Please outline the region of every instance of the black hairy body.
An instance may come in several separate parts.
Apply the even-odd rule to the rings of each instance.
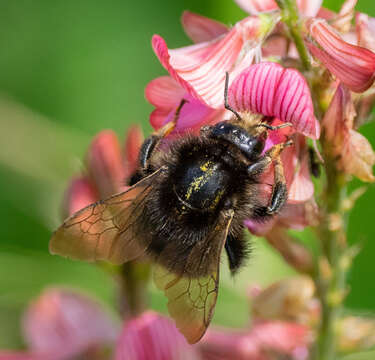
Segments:
[[[259,189],[259,173],[249,176],[248,167],[252,162],[235,146],[223,140],[210,138],[206,136],[196,136],[188,135],[181,139],[175,140],[171,145],[169,150],[148,165],[143,174],[138,174],[141,178],[164,166],[167,170],[153,184],[153,190],[144,206],[141,217],[138,222],[139,226],[138,232],[147,237],[146,242],[150,244],[147,251],[152,258],[173,272],[182,274],[187,271],[185,265],[192,249],[199,243],[205,241],[217,222],[220,214],[225,209],[234,209],[234,214],[225,247],[228,257],[230,268],[234,274],[243,264],[249,253],[249,246],[244,236],[244,219],[257,217],[259,212],[264,208],[257,193]],[[194,183],[207,173],[206,188],[200,184],[196,185],[193,199],[186,199],[187,192],[194,187]],[[203,168],[202,173],[193,173],[197,167]],[[198,276],[207,275],[200,273],[194,274],[194,270],[192,275]]]

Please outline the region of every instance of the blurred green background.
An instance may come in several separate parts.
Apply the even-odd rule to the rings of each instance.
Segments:
[[[165,72],[154,55],[150,45],[151,34],[157,33],[165,37],[171,48],[189,44],[178,21],[183,10],[188,9],[232,25],[245,15],[231,0],[182,0],[136,1],[114,0],[109,1],[89,0],[0,0],[0,245],[0,348],[19,348],[23,343],[19,328],[19,320],[25,305],[46,286],[59,284],[70,285],[84,289],[112,306],[115,301],[114,284],[107,274],[93,265],[67,260],[48,254],[48,243],[51,232],[58,224],[60,206],[64,189],[70,177],[82,169],[81,161],[92,136],[105,127],[114,129],[121,138],[130,124],[140,123],[147,134],[150,130],[148,117],[152,108],[144,99],[144,87],[149,81]],[[357,258],[349,277],[351,292],[346,301],[347,307],[357,313],[375,313],[374,259],[375,255],[375,232],[374,219],[375,189],[371,185],[366,195],[359,200],[352,214],[349,231],[350,243],[361,243],[364,248]],[[248,305],[246,301],[246,289],[251,283],[265,284],[293,273],[261,239],[255,239],[254,254],[246,270],[235,280],[224,274],[214,321],[220,324],[236,326],[244,325],[248,318]],[[371,0],[360,0],[357,9],[375,16],[375,2]],[[160,293],[153,291],[152,306],[156,309],[165,309],[165,300]],[[375,146],[375,124],[369,124],[362,129]],[[343,1],[324,1],[325,6],[337,10]]]

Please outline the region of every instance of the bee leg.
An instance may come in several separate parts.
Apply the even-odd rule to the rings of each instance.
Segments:
[[[175,129],[181,109],[186,102],[189,102],[183,98],[176,110],[175,114],[174,119],[166,124],[158,130],[151,135],[145,139],[140,149],[139,156],[139,169],[129,178],[128,185],[133,185],[142,179],[156,170],[150,167],[150,161],[155,151],[163,138],[167,136]]]
[[[250,176],[256,176],[263,172],[271,163],[274,163],[274,184],[272,190],[271,198],[269,203],[267,207],[260,207],[257,209],[255,209],[255,213],[261,216],[273,215],[279,212],[282,207],[287,199],[287,190],[286,183],[283,166],[280,157],[281,151],[286,147],[292,145],[293,141],[287,141],[287,142],[280,144],[274,146],[266,152],[264,156],[259,159],[260,160],[252,164],[248,168],[248,172]]]
[[[183,105],[188,101],[183,98],[176,110],[175,114],[174,119],[166,124],[147,138],[145,140],[140,150],[139,160],[141,168],[145,170],[148,168],[149,161],[151,158],[155,149],[156,149],[162,139],[170,134],[175,128],[177,124],[178,118]]]

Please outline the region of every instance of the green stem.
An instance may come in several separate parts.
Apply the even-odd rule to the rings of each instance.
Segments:
[[[316,280],[321,306],[322,316],[315,353],[315,359],[324,360],[331,360],[336,359],[336,325],[342,309],[342,302],[344,298],[346,290],[345,280],[346,270],[344,259],[345,259],[347,249],[346,240],[346,230],[347,218],[342,212],[342,201],[346,198],[347,180],[345,175],[336,169],[335,161],[329,157],[325,151],[327,183],[322,197],[323,201],[322,212],[322,220],[318,230],[321,242],[322,253],[317,265]],[[326,151],[324,141],[322,141],[323,149]]]
[[[304,70],[310,70],[310,61],[309,56],[302,37],[302,26],[299,15],[298,9],[295,0],[276,0],[277,3],[282,12],[282,17],[283,21],[288,27],[291,36],[295,44],[301,60]]]
[[[138,315],[146,309],[148,304],[147,301],[147,290],[150,273],[150,264],[137,261],[131,261],[121,266],[120,281],[120,312],[126,317],[130,317]]]

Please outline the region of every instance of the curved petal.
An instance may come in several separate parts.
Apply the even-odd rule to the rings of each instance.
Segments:
[[[203,16],[194,13],[189,11],[184,11],[181,18],[182,25],[187,36],[195,43],[209,41],[215,39],[215,38],[228,32],[229,28],[225,25],[219,22]]]
[[[115,360],[126,360],[130,359],[139,360],[146,360],[150,359],[157,360],[195,360],[198,356],[194,348],[188,345],[184,337],[179,332],[173,322],[167,318],[150,311],[149,311],[126,323],[117,344],[116,351]]]
[[[220,108],[223,106],[223,96],[226,71],[232,71],[243,47],[246,42],[254,41],[253,48],[258,44],[257,39],[259,38],[261,29],[261,19],[257,17],[248,17],[239,23],[229,31],[226,35],[209,42],[205,42],[174,50],[169,50],[164,40],[159,35],[154,35],[152,41],[152,45],[155,52],[160,61],[170,74],[190,95],[211,107]]]
[[[89,347],[97,345],[107,345],[113,343],[117,335],[117,327],[114,322],[104,310],[95,302],[86,296],[66,290],[56,289],[48,289],[39,298],[30,305],[25,315],[23,323],[23,330],[25,338],[30,350],[36,353],[55,354],[55,359],[69,359],[78,355],[87,350]]]
[[[368,89],[373,83],[375,79],[375,53],[367,49],[350,44],[341,39],[334,29],[322,19],[309,19],[306,24],[311,37],[318,45],[317,47],[309,38],[307,44],[310,52],[324,64],[330,72],[338,78],[354,92],[362,92]]]
[[[308,86],[304,78],[297,70],[284,68],[280,65],[275,63],[268,62],[253,65],[244,70],[233,82],[229,89],[228,98],[229,104],[239,111],[249,111],[262,114],[266,116],[274,116],[285,122],[291,122],[296,130],[301,133],[312,138],[317,139],[320,134],[320,129],[319,124],[314,116],[312,100]]]
[[[181,87],[172,77],[168,76],[163,76],[155,79],[148,83],[145,89],[145,96],[148,101],[153,105],[158,108],[165,109],[170,109],[180,102],[187,91]]]

